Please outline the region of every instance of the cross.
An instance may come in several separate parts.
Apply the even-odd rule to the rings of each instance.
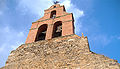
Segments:
[[[58,4],[60,2],[58,1],[54,1],[54,4]]]

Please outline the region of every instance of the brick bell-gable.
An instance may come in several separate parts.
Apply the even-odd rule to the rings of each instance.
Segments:
[[[74,34],[74,18],[72,13],[67,13],[65,9],[64,5],[56,4],[54,5],[53,5],[49,8],[45,10],[44,11],[44,16],[36,21],[37,22],[33,22],[30,31],[29,29],[29,33],[25,43],[30,43],[35,42],[40,40],[44,40],[51,39],[57,37],[69,35]]]

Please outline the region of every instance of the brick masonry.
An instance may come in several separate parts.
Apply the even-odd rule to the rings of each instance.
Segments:
[[[62,23],[62,36],[64,36],[74,34],[74,21],[73,14],[72,13],[68,13],[65,11],[65,7],[58,4],[54,4],[56,5],[52,5],[49,9],[44,10],[45,14],[44,12],[44,16],[35,22],[33,22],[30,30],[27,38],[25,43],[30,43],[35,42],[36,37],[37,35],[38,29],[41,25],[46,24],[48,25],[47,31],[45,39],[47,40],[48,39],[52,39],[53,31],[53,27],[56,22],[61,21]],[[52,10],[53,11],[56,10],[56,18],[50,18]]]

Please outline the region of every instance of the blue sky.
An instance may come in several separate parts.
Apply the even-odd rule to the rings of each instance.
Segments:
[[[111,58],[119,61],[120,63],[120,30],[119,32],[120,26],[120,0],[60,0],[60,3],[65,5],[67,12],[72,12],[75,18],[75,33],[80,36],[83,31],[84,35],[88,37],[90,48],[93,52],[104,55]],[[44,9],[46,9],[53,5],[52,0],[0,0],[0,41],[0,67],[4,66],[10,52],[11,51],[17,48],[19,45],[24,44],[28,34],[30,28],[32,23],[44,15]]]

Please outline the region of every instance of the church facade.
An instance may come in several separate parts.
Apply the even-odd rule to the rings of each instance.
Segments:
[[[74,34],[74,20],[73,15],[72,13],[68,13],[65,11],[65,7],[58,4],[54,4],[56,5],[52,5],[49,9],[45,10],[44,16],[35,22],[33,22],[27,38],[25,44],[20,45],[16,50],[11,51],[10,55],[9,55],[7,60],[5,66],[1,68],[0,69],[120,69],[120,64],[115,60],[109,58],[103,55],[97,54],[91,51],[89,45],[88,38],[83,35],[83,32],[81,37]]]

